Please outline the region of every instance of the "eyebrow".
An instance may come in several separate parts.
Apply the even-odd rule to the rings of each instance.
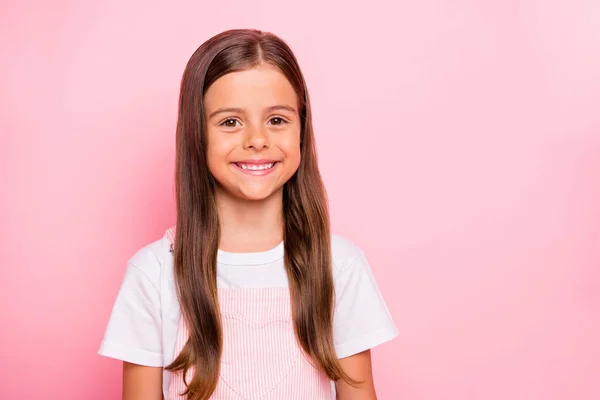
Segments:
[[[229,108],[220,108],[211,113],[208,118],[210,119],[219,114],[224,113],[240,113],[240,114],[245,112],[245,110],[241,108],[233,108],[227,107]],[[270,112],[281,110],[296,113],[296,109],[288,105],[275,105],[268,108],[267,107],[267,111]]]

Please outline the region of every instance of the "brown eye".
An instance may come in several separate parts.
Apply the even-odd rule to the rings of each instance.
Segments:
[[[230,118],[222,122],[221,125],[223,126],[232,128],[237,126],[238,121],[235,119]]]
[[[285,124],[286,121],[282,118],[278,117],[275,117],[270,120],[271,125],[281,125]]]

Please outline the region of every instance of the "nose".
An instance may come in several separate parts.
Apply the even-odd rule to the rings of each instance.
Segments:
[[[252,148],[256,150],[264,149],[269,147],[268,137],[263,127],[249,127],[246,131],[245,148]]]

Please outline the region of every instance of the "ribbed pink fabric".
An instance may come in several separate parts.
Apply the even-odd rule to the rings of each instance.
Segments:
[[[239,288],[231,289],[219,288],[218,293],[222,319],[224,344],[218,386],[210,399],[217,400],[259,399],[264,400],[331,400],[333,396],[330,379],[323,373],[314,367],[313,363],[297,343],[294,331],[289,292],[288,288]],[[180,394],[185,390],[181,372],[171,376],[167,400],[185,400]],[[176,345],[175,354],[179,353],[188,338],[188,329],[182,317]],[[172,241],[174,232],[172,227],[167,233]],[[188,374],[188,383],[193,373],[191,370]]]

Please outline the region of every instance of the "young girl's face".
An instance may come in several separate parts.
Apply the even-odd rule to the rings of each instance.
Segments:
[[[285,183],[291,178],[298,168],[300,161],[300,123],[298,111],[298,99],[292,86],[279,69],[269,64],[265,63],[251,69],[227,74],[215,81],[207,90],[204,97],[204,111],[207,118],[207,160],[209,169],[221,189],[231,196],[247,200],[262,200],[280,191]]]

